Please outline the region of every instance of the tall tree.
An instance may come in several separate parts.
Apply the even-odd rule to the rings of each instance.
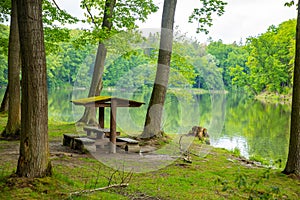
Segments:
[[[102,77],[104,70],[104,65],[107,52],[104,42],[105,39],[109,38],[112,32],[116,33],[121,30],[128,29],[133,29],[137,27],[135,23],[137,20],[144,21],[150,13],[157,11],[157,7],[153,4],[153,0],[125,0],[119,1],[113,0],[97,1],[85,0],[80,1],[82,5],[87,11],[88,21],[92,23],[96,27],[93,31],[94,34],[99,42],[98,47],[92,80],[88,96],[90,97],[100,95],[102,88]],[[86,123],[91,124],[96,123],[95,112],[95,108],[85,108],[84,116],[78,121]],[[91,10],[94,9],[99,10],[101,15],[103,12],[103,16],[93,16]],[[102,22],[100,27],[99,25],[101,21]]]
[[[0,112],[4,112],[8,111],[8,106],[9,102],[8,101],[9,97],[8,88],[9,90],[9,86],[7,83],[7,85],[4,96],[2,100],[0,108]]]
[[[172,53],[173,35],[173,31],[174,19],[177,0],[165,0],[164,3],[162,19],[161,29],[161,37],[156,76],[151,96],[146,115],[145,123],[143,132],[140,138],[162,137],[161,127],[163,110],[168,84],[169,75],[171,58]],[[209,27],[212,26],[212,15],[215,13],[220,16],[224,13],[224,7],[227,3],[220,0],[201,0],[202,8],[198,9],[199,8],[195,8],[192,14],[189,18],[189,22],[196,20],[198,24],[197,32],[203,32],[208,33],[207,26]]]
[[[161,124],[162,120],[163,108],[167,91],[168,83],[170,68],[170,64],[172,52],[173,36],[173,29],[175,13],[176,8],[177,0],[165,0],[164,2],[162,18],[161,27],[161,33],[160,46],[158,58],[158,62],[155,81],[152,92],[151,97],[147,111],[144,129],[141,138],[161,137]]]
[[[299,0],[297,5],[298,9],[297,14],[296,39],[295,57],[294,66],[293,92],[292,101],[291,123],[290,132],[290,137],[289,150],[287,162],[284,170],[283,173],[288,174],[295,174],[300,177],[300,8],[300,0]]]
[[[20,105],[20,63],[21,65],[20,58],[20,47],[19,34],[17,14],[17,0],[12,0],[11,5],[12,5],[11,12],[11,20],[10,27],[9,42],[8,65],[8,77],[9,85],[8,90],[9,98],[8,115],[8,119],[6,127],[2,134],[5,137],[15,137],[13,138],[19,137],[20,131],[21,108]]]
[[[6,1],[0,3],[0,8],[1,12],[0,19],[2,21],[8,20],[7,19],[8,12],[11,15],[10,26],[8,56],[8,83],[6,90],[1,106],[1,108],[4,112],[7,107],[8,113],[8,119],[6,127],[1,136],[12,138],[19,138],[21,118],[20,93],[20,48],[19,35],[17,15],[17,11],[16,0]],[[58,21],[62,23],[74,23],[78,20],[71,16],[64,11],[60,10],[57,6],[53,5],[50,1],[43,1],[43,6],[45,10],[45,14],[44,18],[45,24],[52,27],[51,31],[47,31],[51,33],[51,45],[58,41],[66,38],[65,34],[61,34],[65,32],[63,29],[58,29],[52,24],[54,21]],[[8,101],[8,107],[7,104],[7,99]],[[60,33],[58,37],[58,33]]]
[[[46,64],[43,27],[42,18],[42,0],[17,0],[18,19],[22,64],[22,90],[21,113],[21,125],[20,152],[17,169],[17,175],[24,177],[43,177],[51,174],[51,163],[49,159],[48,132],[48,102],[46,76]]]
[[[104,69],[104,64],[107,52],[107,50],[103,41],[101,40],[98,45],[96,60],[94,66],[94,70],[91,85],[90,87],[88,96],[90,97],[100,95],[100,94],[102,87],[102,77]],[[116,0],[106,0],[105,4],[103,20],[102,25],[102,31],[105,32],[109,33],[112,29],[112,25],[113,15],[116,3]],[[96,123],[95,114],[95,108],[90,107],[86,107],[85,110],[84,114],[80,120],[78,121],[81,122],[85,122],[89,124],[94,124]]]
[[[3,22],[8,21],[8,17],[10,13],[10,0],[4,0],[0,2],[0,22]],[[9,96],[8,91],[8,84],[6,90],[6,91],[1,103],[0,112],[8,111],[8,100]],[[1,41],[1,45],[2,47],[4,46],[3,41]],[[3,31],[2,29],[1,31]]]

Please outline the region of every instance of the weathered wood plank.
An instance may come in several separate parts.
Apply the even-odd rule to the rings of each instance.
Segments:
[[[139,142],[139,141],[129,138],[122,137],[118,137],[117,140],[118,142],[122,142],[122,141],[132,144],[138,144]]]
[[[93,145],[95,144],[95,140],[88,138],[76,138],[75,137],[74,142],[73,148],[76,150],[81,150],[79,151],[84,152],[86,151],[84,147],[84,145]]]
[[[71,134],[63,134],[63,146],[68,146],[72,148],[73,147],[74,139],[77,138],[82,137],[86,137],[83,135],[73,134],[69,133]]]

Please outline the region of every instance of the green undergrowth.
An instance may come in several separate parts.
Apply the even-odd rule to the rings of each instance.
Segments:
[[[17,161],[17,156],[11,158],[6,160],[2,157],[0,171],[0,199],[117,199],[174,199],[178,200],[195,199],[300,199],[300,181],[293,177],[289,177],[281,173],[281,169],[271,169],[264,167],[260,167],[243,162],[239,159],[239,151],[230,152],[226,150],[217,148],[210,148],[196,140],[191,147],[191,152],[196,152],[200,149],[210,149],[204,154],[191,154],[191,163],[187,162],[180,158],[168,166],[152,172],[132,174],[128,172],[117,171],[106,166],[88,154],[67,153],[56,156],[52,156],[53,173],[52,177],[32,179],[26,179],[18,178],[12,175],[16,169]],[[75,125],[70,123],[53,123],[49,122],[49,131],[50,141],[54,141],[61,140],[63,133],[69,133],[76,132]],[[71,195],[72,192],[104,187],[110,184],[117,184],[123,182],[129,183],[128,187],[117,188],[77,195]],[[6,141],[0,140],[0,154],[4,155],[9,150],[11,146],[18,145],[18,141]],[[0,126],[5,121],[5,117],[0,116]]]
[[[278,170],[245,166],[238,161],[233,161],[232,154],[225,150],[219,149],[213,149],[207,156],[203,157],[192,156],[192,163],[187,163],[179,159],[172,164],[166,167],[153,172],[137,174],[133,174],[128,187],[119,189],[111,189],[99,192],[84,194],[77,196],[70,196],[72,192],[97,188],[107,186],[111,175],[115,174],[111,183],[120,182],[123,172],[119,172],[107,167],[88,155],[84,157],[67,157],[57,158],[51,162],[54,164],[52,177],[27,180],[8,176],[13,169],[5,169],[10,173],[0,178],[0,199],[34,199],[38,198],[45,199],[131,199],[134,197],[150,197],[153,199],[203,199],[299,199],[300,182],[284,175]]]

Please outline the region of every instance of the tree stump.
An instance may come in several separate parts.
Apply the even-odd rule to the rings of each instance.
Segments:
[[[188,135],[191,136],[198,137],[200,141],[201,140],[205,140],[204,139],[209,137],[208,133],[206,128],[199,126],[193,126],[191,131],[189,131]]]

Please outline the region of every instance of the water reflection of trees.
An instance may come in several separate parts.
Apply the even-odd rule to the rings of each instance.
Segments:
[[[72,110],[72,105],[70,101],[72,100],[72,90],[49,90],[48,99],[48,110],[49,120],[54,121],[62,121],[69,122],[75,120],[73,119]]]
[[[287,155],[289,126],[290,108],[286,105],[281,105],[263,104],[257,101],[244,99],[240,101],[237,101],[234,96],[229,95],[227,102],[228,102],[226,119],[223,135],[234,137],[237,133],[241,136],[245,137],[247,141],[249,150],[249,155],[259,156],[269,160],[275,160],[280,159],[285,160]]]

